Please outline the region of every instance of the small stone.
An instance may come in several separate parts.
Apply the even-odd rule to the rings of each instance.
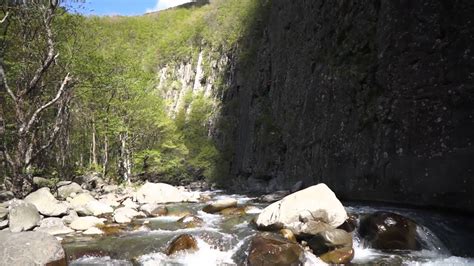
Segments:
[[[211,203],[203,208],[203,211],[209,213],[215,213],[227,208],[234,207],[238,206],[237,205],[237,201],[236,199],[228,198],[226,199],[222,199]]]

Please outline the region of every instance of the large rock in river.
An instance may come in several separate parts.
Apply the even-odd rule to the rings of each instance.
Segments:
[[[31,232],[13,233],[2,231],[4,232],[0,232],[0,265],[10,266],[13,265],[43,265],[55,263],[58,265],[66,265],[65,257],[65,253],[59,241],[54,237],[42,232]]]
[[[103,225],[103,220],[100,219],[96,217],[90,216],[87,216],[83,217],[79,217],[73,221],[70,225],[71,228],[75,230],[84,231],[89,229],[93,227]]]
[[[188,201],[189,197],[184,193],[177,188],[173,186],[163,183],[154,183],[146,182],[136,193],[136,198],[138,202],[142,204],[151,203],[162,203],[181,202]]]
[[[227,208],[236,207],[238,202],[237,201],[236,199],[230,198],[225,198],[227,199],[223,199],[215,201],[208,205],[203,208],[203,211],[209,213],[215,213],[223,210]]]
[[[408,218],[394,213],[379,211],[362,218],[360,222],[359,233],[364,243],[371,247],[376,249],[387,250],[399,249],[404,250],[419,250],[421,246],[417,238],[417,231],[416,233],[417,226],[415,222]]]
[[[33,204],[20,200],[13,200],[9,207],[9,227],[11,232],[19,232],[31,229],[37,225],[40,220],[40,215],[37,209]]]
[[[24,200],[29,203],[34,204],[40,213],[46,216],[58,216],[66,214],[68,210],[68,205],[64,202],[59,202],[51,193],[49,188],[45,187],[29,194]]]
[[[277,235],[269,233],[263,233],[253,237],[251,241],[247,261],[248,265],[302,265],[303,259],[303,249],[297,244]]]
[[[259,215],[256,220],[257,227],[261,229],[276,229],[287,228],[292,230],[296,235],[303,234],[315,235],[317,233],[336,228],[342,224],[348,217],[344,207],[334,194],[324,183],[312,186],[289,195],[265,208]]]
[[[58,196],[64,199],[65,199],[70,196],[71,196],[71,194],[75,193],[77,194],[83,192],[83,190],[80,185],[74,182],[70,182],[70,183],[60,186],[57,191]]]

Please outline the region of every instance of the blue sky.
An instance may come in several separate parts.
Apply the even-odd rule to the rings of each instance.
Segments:
[[[157,11],[185,3],[190,1],[188,0],[85,0],[85,3],[81,3],[79,8],[76,8],[78,12],[87,15],[140,15],[149,12]],[[77,4],[73,5],[77,7]]]

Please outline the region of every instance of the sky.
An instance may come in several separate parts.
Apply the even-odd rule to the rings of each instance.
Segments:
[[[79,8],[77,4],[73,5],[77,12],[87,15],[141,15],[148,12],[152,12],[168,8],[179,5],[190,1],[188,0],[85,0],[85,3],[81,3]]]

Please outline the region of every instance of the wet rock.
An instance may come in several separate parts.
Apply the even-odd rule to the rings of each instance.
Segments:
[[[54,237],[42,232],[32,232],[12,233],[2,231],[4,232],[0,232],[0,255],[0,265],[45,265],[49,263],[59,263],[60,261],[64,264],[55,264],[58,265],[65,265],[65,253],[59,241]]]
[[[103,225],[103,221],[100,219],[96,217],[92,216],[88,216],[84,217],[79,217],[73,221],[70,225],[71,228],[75,230],[82,231],[84,231],[93,227]]]
[[[279,232],[284,238],[290,240],[292,242],[297,243],[296,238],[294,234],[291,230],[287,229],[281,229]]]
[[[141,215],[140,213],[133,209],[125,207],[123,207],[115,210],[113,214],[114,221],[118,223],[130,223],[133,218]]]
[[[394,213],[386,212],[376,212],[361,219],[359,229],[359,233],[364,242],[369,246],[376,249],[387,250],[401,249],[402,250],[420,250],[421,246],[417,238],[416,230],[417,226],[415,222],[408,218]]]
[[[206,205],[203,209],[203,211],[209,213],[216,213],[227,208],[234,207],[238,206],[237,205],[237,201],[236,199],[228,198],[227,199],[223,199],[210,203],[212,204]]]
[[[106,235],[117,235],[124,232],[124,230],[122,226],[117,224],[109,224],[105,225],[98,226],[98,228]]]
[[[185,215],[177,221],[180,224],[184,227],[187,228],[192,228],[199,227],[202,225],[203,221],[202,219],[196,216],[192,215]]]
[[[31,229],[37,225],[40,220],[40,215],[37,209],[33,204],[20,200],[13,200],[10,205],[9,210],[9,227],[11,232],[18,232],[25,231]]]
[[[332,229],[319,233],[317,235],[306,238],[307,246],[309,246],[315,255],[320,255],[336,249],[349,247],[352,248],[353,240],[351,234],[341,229]]]
[[[303,255],[303,249],[297,244],[277,235],[269,233],[262,233],[253,237],[251,241],[247,261],[249,265],[299,265],[302,263]]]
[[[192,236],[188,234],[183,234],[173,239],[169,245],[165,252],[167,255],[171,255],[177,252],[185,250],[197,250],[198,248],[196,239]]]
[[[60,187],[58,182],[58,186],[57,193],[59,197],[65,199],[70,196],[74,193],[78,194],[82,192],[83,192],[83,190],[80,185],[74,182],[67,181],[65,181],[69,183],[65,184],[63,183],[62,187],[61,185]]]
[[[70,228],[66,226],[61,218],[56,218],[52,217],[50,218],[46,218],[40,221],[39,226],[34,230],[37,231],[44,232],[49,234],[52,235],[59,235],[72,233],[75,231]]]
[[[161,183],[151,183],[147,182],[135,193],[137,201],[141,204],[152,203],[160,204],[158,203],[184,202],[189,198],[185,194],[175,187],[167,184]]]
[[[358,215],[356,214],[348,214],[348,217],[344,223],[338,227],[338,229],[342,229],[346,231],[347,232],[352,232],[357,228],[358,222]]]
[[[64,202],[59,202],[51,193],[49,188],[45,187],[31,193],[26,197],[25,197],[24,201],[32,204],[36,206],[36,207],[40,213],[46,216],[58,216],[66,214],[68,209],[68,205]]]
[[[140,207],[140,210],[144,212],[147,216],[155,217],[167,215],[168,213],[168,208],[165,206],[160,206],[157,204],[145,204]]]
[[[344,248],[336,249],[328,252],[320,256],[320,259],[329,264],[346,264],[350,262],[354,257],[354,249],[351,247],[346,247]]]
[[[282,191],[278,191],[265,195],[264,195],[258,198],[258,201],[266,203],[272,203],[278,201],[282,199],[289,194],[290,194],[290,192],[286,190],[280,190]]]
[[[220,211],[219,213],[223,215],[229,216],[230,215],[242,215],[246,214],[246,207],[229,207],[231,208],[226,208]]]
[[[257,227],[261,229],[266,229],[274,227],[281,229],[282,227],[290,229],[297,235],[304,234],[316,235],[317,233],[336,228],[342,224],[347,218],[347,214],[344,207],[331,190],[323,183],[307,188],[289,195],[281,200],[270,205],[263,210],[258,216],[256,220]]]

